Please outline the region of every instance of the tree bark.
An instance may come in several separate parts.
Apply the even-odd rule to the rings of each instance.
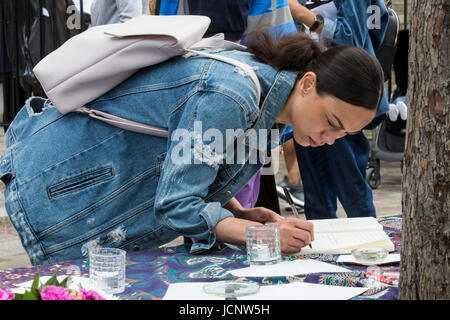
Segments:
[[[409,75],[407,101],[408,109],[407,131],[402,184],[402,200],[403,222],[399,291],[399,299],[450,299],[449,266],[449,245],[450,241],[449,210],[450,206],[449,191],[450,117],[449,107],[450,103],[449,76],[449,32],[450,18],[449,14],[450,4],[449,0],[435,0],[431,1],[414,0],[410,2],[411,13],[409,52]]]

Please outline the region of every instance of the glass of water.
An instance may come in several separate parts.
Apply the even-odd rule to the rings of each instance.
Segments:
[[[114,248],[98,248],[90,251],[89,254],[89,272],[90,284],[94,289],[101,290],[108,294],[115,294],[123,292],[125,288],[125,263],[126,251]]]
[[[281,262],[280,235],[280,229],[278,225],[274,225],[253,226],[246,228],[246,234],[247,256],[250,265],[262,265],[275,264]]]

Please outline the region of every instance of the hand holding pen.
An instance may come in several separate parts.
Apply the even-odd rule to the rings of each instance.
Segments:
[[[295,218],[300,218],[296,207],[288,190],[286,187],[283,187],[283,190],[285,194],[286,198],[286,200],[291,207],[292,210],[294,214]],[[309,246],[312,250],[312,247],[311,243],[309,243]]]

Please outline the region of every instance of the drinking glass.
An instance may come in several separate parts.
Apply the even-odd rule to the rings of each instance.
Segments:
[[[89,254],[89,272],[90,284],[94,289],[101,290],[108,294],[115,294],[123,292],[125,288],[125,263],[126,251],[114,248],[98,248],[90,251]]]
[[[262,265],[275,264],[281,262],[280,235],[280,229],[278,225],[264,225],[260,226],[251,226],[246,228],[246,240],[248,261],[250,265]]]

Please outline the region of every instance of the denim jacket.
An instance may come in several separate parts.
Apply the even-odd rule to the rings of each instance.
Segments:
[[[233,153],[216,153],[211,147],[211,138],[197,136],[194,132],[207,132],[209,128],[225,136],[229,130],[271,129],[295,82],[296,73],[276,70],[267,65],[254,61],[251,54],[243,51],[214,51],[252,65],[260,81],[262,93],[260,106],[256,105],[256,89],[251,79],[238,68],[222,62],[198,56],[186,55],[142,70],[87,106],[137,121],[168,128],[170,139],[135,133],[112,126],[78,113],[62,115],[45,98],[31,98],[17,115],[6,134],[7,151],[1,156],[0,177],[7,185],[5,195],[7,212],[33,264],[50,263],[87,256],[89,249],[100,246],[122,248],[126,250],[153,248],[170,241],[181,235],[198,239],[191,247],[192,254],[210,249],[217,242],[214,228],[218,222],[233,215],[223,207],[262,167],[262,160],[252,163],[248,160],[259,150],[250,147],[249,136],[239,139],[223,139],[222,148]],[[244,161],[230,161],[238,152],[239,143],[246,144]],[[177,132],[184,130],[194,134],[191,139],[179,139]],[[174,161],[181,154],[187,162]],[[200,125],[202,130],[194,131]]]

